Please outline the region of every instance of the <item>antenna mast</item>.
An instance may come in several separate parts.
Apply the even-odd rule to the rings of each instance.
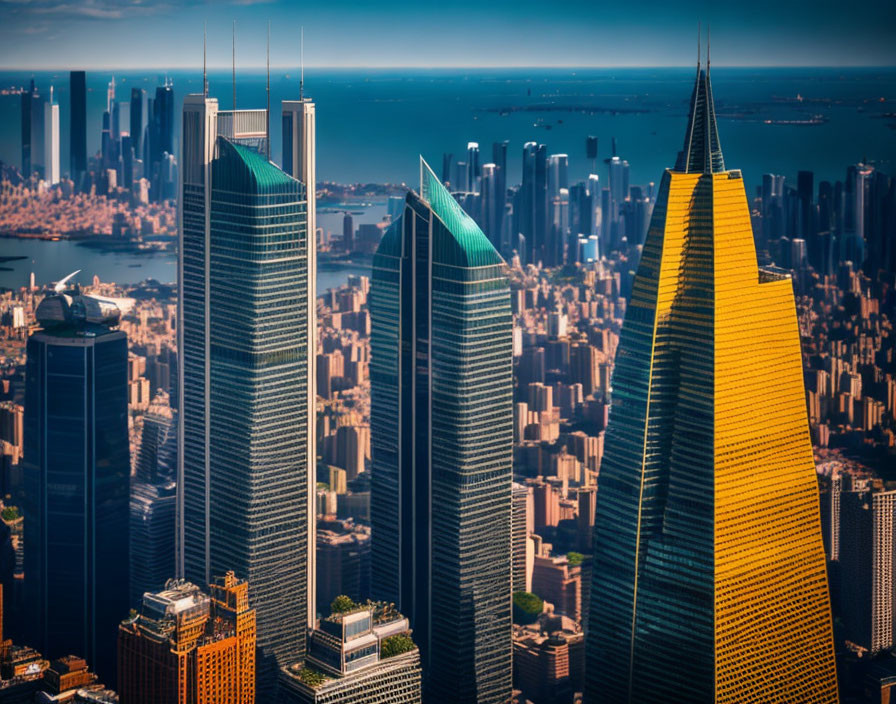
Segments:
[[[206,50],[207,42],[207,20],[204,23],[203,50],[203,94],[206,99],[208,96],[207,66],[207,48]]]
[[[300,100],[303,100],[304,72],[304,26],[301,27],[300,42]]]
[[[266,86],[266,97],[267,101],[266,110],[266,145],[267,157],[270,162],[270,20],[268,20],[267,37]]]
[[[233,29],[231,30],[230,45],[230,85],[232,86],[233,94],[233,111],[236,112],[236,20],[233,20]]]

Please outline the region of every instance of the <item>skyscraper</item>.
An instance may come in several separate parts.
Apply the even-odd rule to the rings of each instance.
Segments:
[[[163,590],[144,594],[135,614],[120,623],[118,634],[119,671],[119,690],[123,704],[197,704],[201,702],[220,704],[253,704],[256,700],[256,612],[250,605],[250,585],[229,571],[223,576],[215,577],[209,585],[210,594],[205,594],[193,583],[170,579]]]
[[[130,496],[130,604],[138,604],[144,592],[159,590],[175,572],[176,484],[174,480],[176,469],[176,416],[168,404],[168,394],[161,392],[153,401],[144,416],[142,435]]]
[[[464,212],[421,159],[421,194],[408,193],[403,215],[387,231],[374,258],[371,292],[372,485],[371,490],[372,555],[372,590],[375,597],[394,602],[409,619],[423,659],[425,697],[435,702],[505,702],[511,694],[511,550],[512,336],[509,286],[503,271],[503,261],[475,222]]]
[[[839,609],[843,627],[844,638],[854,644],[875,653],[892,648],[894,641],[894,542],[894,521],[896,517],[896,491],[880,491],[870,487],[851,491],[844,491],[839,496],[838,530],[839,534]]]
[[[22,175],[27,179],[37,167],[43,165],[43,142],[44,138],[43,125],[43,105],[32,78],[29,90],[21,94],[21,131],[22,153]]]
[[[696,702],[836,702],[838,698],[831,621],[813,458],[807,424],[798,329],[791,279],[775,270],[758,269],[742,173],[726,169],[718,138],[708,66],[697,73],[684,144],[675,167],[664,174],[621,335],[613,384],[613,404],[597,496],[590,618],[587,639],[587,702],[683,701]]]
[[[50,658],[73,653],[83,654],[107,683],[115,678],[115,626],[128,607],[128,484],[130,467],[127,416],[127,339],[125,333],[115,328],[121,311],[110,301],[83,295],[76,289],[65,291],[59,285],[56,293],[43,298],[35,314],[43,330],[30,335],[27,345],[24,451],[26,486],[25,562],[28,642]]]
[[[479,192],[479,181],[481,174],[481,168],[479,144],[475,142],[469,142],[467,146],[467,175],[466,179],[467,185],[467,190],[472,193]]]
[[[70,71],[70,176],[78,187],[80,176],[87,170],[86,123],[86,75],[84,71]]]
[[[44,131],[42,136],[44,143],[43,153],[44,159],[44,179],[51,184],[57,184],[60,179],[60,160],[59,105],[54,100],[52,86],[50,92],[50,101],[45,105],[44,116]]]
[[[306,607],[309,627],[313,627],[316,619],[316,586],[315,575],[316,553],[316,511],[311,507],[315,497],[316,481],[315,467],[317,454],[316,439],[316,361],[315,357],[317,328],[316,303],[316,117],[314,101],[304,96],[304,71],[302,70],[299,101],[282,101],[283,135],[283,170],[304,185],[307,242],[304,262],[304,288],[301,299],[307,353],[303,373],[305,381],[301,403],[305,405],[302,411],[304,425],[303,432],[307,460],[304,471],[305,491],[305,571],[307,588]]]
[[[173,159],[174,153],[174,99],[173,88],[167,82],[156,88],[155,97],[151,104],[153,112],[148,116],[149,120],[147,131],[147,159],[144,166],[146,177],[151,180],[152,198],[157,201],[166,198],[166,184],[170,184],[170,178],[166,178],[166,154]],[[259,113],[264,111],[255,111]]]
[[[131,145],[136,156],[140,158],[142,154],[144,118],[145,90],[136,87],[131,89],[129,121],[129,133],[131,140]]]
[[[309,524],[308,458],[310,454],[308,369],[313,321],[308,319],[310,278],[313,282],[313,238],[309,226],[305,185],[269,162],[267,110],[218,111],[217,100],[200,93],[184,98],[181,221],[179,352],[183,361],[178,396],[182,421],[179,425],[178,575],[203,584],[212,573],[231,569],[252,584],[252,603],[259,617],[259,689],[263,694],[276,684],[277,666],[303,657],[306,631],[311,606]]]
[[[522,180],[514,206],[514,240],[521,234],[520,242],[512,241],[511,246],[516,247],[524,241],[526,246],[520,253],[526,264],[536,264],[544,259],[544,251],[548,226],[547,155],[546,146],[528,142],[523,145],[522,168]]]

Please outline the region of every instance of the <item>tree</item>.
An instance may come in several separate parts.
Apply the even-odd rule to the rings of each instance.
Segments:
[[[410,651],[416,648],[412,639],[406,634],[398,634],[384,638],[381,644],[381,657],[385,659],[391,657]]]
[[[332,602],[330,607],[332,613],[336,613],[341,614],[346,613],[356,608],[355,602],[349,597],[345,595],[338,595]]]
[[[514,623],[523,625],[535,622],[539,614],[543,611],[544,603],[542,599],[533,593],[529,592],[520,591],[513,594],[513,617]]]
[[[572,551],[567,554],[568,565],[571,567],[578,566],[582,564],[584,557],[582,553]]]

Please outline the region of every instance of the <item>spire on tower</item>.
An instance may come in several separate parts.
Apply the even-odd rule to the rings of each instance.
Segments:
[[[235,18],[232,25],[232,110],[236,112],[236,91],[235,68]]]
[[[207,20],[204,24],[203,47],[203,94],[206,99],[208,96],[207,65]]]
[[[698,43],[698,61],[696,82],[692,95],[683,149],[679,154],[675,167],[676,171],[688,173],[712,173],[724,171],[725,167],[718,132],[709,72],[709,39],[707,45],[707,63],[705,69],[701,69]]]
[[[304,28],[302,25],[300,33],[300,100],[304,99],[303,92],[304,94]]]
[[[267,33],[266,64],[266,148],[268,161],[270,158],[270,20],[268,20]]]

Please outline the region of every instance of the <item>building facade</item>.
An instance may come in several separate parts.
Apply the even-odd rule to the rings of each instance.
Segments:
[[[421,159],[421,195],[409,193],[402,217],[388,229],[374,258],[370,303],[372,322],[371,402],[372,474],[371,497],[372,553],[372,590],[375,597],[393,602],[409,617],[423,661],[425,695],[433,701],[504,702],[511,692],[511,624],[512,336],[509,288],[500,256],[473,220],[466,214]]]
[[[259,617],[259,692],[275,687],[278,666],[303,656],[307,624],[313,610],[312,553],[309,481],[310,434],[308,373],[313,324],[309,319],[309,277],[313,276],[313,236],[308,228],[305,186],[268,160],[267,110],[218,111],[217,101],[199,93],[184,100],[181,219],[179,350],[183,361],[179,387],[178,526],[178,575],[204,584],[213,573],[231,569],[252,584],[252,603]]]
[[[613,385],[613,404],[597,495],[585,694],[589,702],[681,701],[698,702],[836,702],[838,698],[831,619],[813,456],[808,430],[798,327],[791,279],[785,274],[758,268],[742,173],[726,169],[719,144],[708,67],[698,70],[684,146],[674,169],[665,171],[621,335]]]
[[[75,183],[77,188],[80,184],[80,177],[86,172],[87,166],[86,117],[86,73],[82,71],[70,71],[70,177]]]
[[[118,630],[119,690],[121,704],[251,704],[255,703],[256,653],[256,614],[249,604],[249,584],[229,572],[221,577],[215,577],[210,585],[210,594],[205,594],[194,584],[181,580],[169,580],[162,591],[145,593],[139,612],[121,623]]]
[[[843,638],[855,646],[875,654],[893,647],[894,639],[894,553],[894,522],[896,518],[896,491],[883,491],[868,488],[840,492],[838,501],[839,563],[838,568],[839,584],[837,589],[839,612],[843,627]]]
[[[49,100],[44,107],[43,117],[44,121],[42,138],[43,138],[44,179],[51,185],[57,184],[60,180],[60,126],[59,122],[60,116],[58,103],[54,99],[52,85]]]
[[[27,344],[26,385],[24,429],[25,521],[24,548],[28,642],[50,658],[76,653],[83,655],[107,683],[115,681],[114,635],[117,623],[128,605],[128,493],[130,469],[127,406],[127,336],[116,328],[121,312],[112,302],[82,295],[74,289],[45,296],[35,313],[42,330],[31,335]]]
[[[308,654],[305,662],[282,668],[280,675],[280,704],[419,704],[421,700],[421,675],[419,651],[410,637],[408,620],[394,610],[391,604],[369,602],[343,613],[334,613],[322,620],[310,636]]]

